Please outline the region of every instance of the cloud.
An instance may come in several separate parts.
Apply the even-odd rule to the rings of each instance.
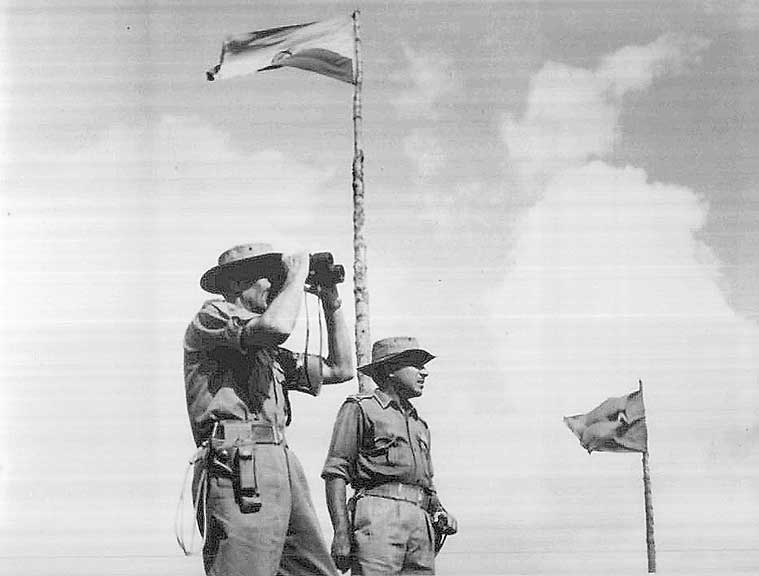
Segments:
[[[588,410],[607,397],[632,391],[641,377],[645,383],[653,459],[660,473],[678,475],[686,490],[707,493],[710,480],[680,477],[683,470],[756,470],[759,462],[745,447],[755,444],[759,400],[754,392],[759,376],[759,329],[733,312],[720,289],[720,264],[710,247],[698,237],[710,207],[694,190],[675,184],[652,181],[643,169],[632,166],[615,167],[603,161],[618,135],[618,120],[625,94],[652,88],[657,78],[678,73],[695,62],[708,43],[702,39],[665,36],[645,46],[627,47],[605,57],[594,71],[549,62],[532,78],[523,119],[507,119],[502,130],[510,158],[538,200],[522,216],[516,232],[510,268],[501,286],[493,292],[493,332],[500,341],[502,369],[514,378],[513,402],[521,414],[555,413],[557,424],[561,416]],[[573,466],[574,458],[550,446],[550,437],[559,442],[569,431],[548,427],[544,431],[543,453],[536,458],[546,466]],[[757,501],[742,501],[742,505],[757,510]]]
[[[392,76],[393,81],[406,85],[391,102],[401,114],[433,119],[438,115],[435,106],[444,97],[452,94],[460,90],[460,81],[455,73],[452,60],[443,54],[424,51],[417,51],[405,44],[403,50],[406,65]]]
[[[439,140],[434,136],[421,130],[414,130],[403,139],[403,149],[406,156],[414,163],[417,175],[423,180],[435,176],[445,164],[445,154],[442,146]]]
[[[655,80],[663,76],[683,73],[690,67],[699,63],[701,54],[711,44],[707,39],[696,36],[684,36],[673,34],[666,34],[643,46],[627,46],[604,58],[596,72],[597,76],[610,87],[613,97],[617,99],[632,91],[641,91],[650,87]]]
[[[502,126],[502,133],[509,152],[509,158],[529,189],[539,188],[556,173],[592,158],[600,158],[612,151],[618,132],[618,121],[622,99],[628,93],[648,89],[654,80],[667,73],[680,73],[689,65],[697,61],[699,55],[709,44],[703,38],[665,35],[644,46],[627,46],[605,57],[594,71],[549,61],[531,79],[525,113],[520,119],[508,115]]]
[[[721,17],[726,19],[740,29],[749,32],[754,31],[759,28],[759,10],[754,0],[705,0],[703,7],[705,14],[711,17]]]
[[[4,309],[2,326],[3,376],[17,384],[0,392],[0,413],[21,425],[25,414],[34,413],[42,422],[57,423],[62,414],[75,415],[67,427],[66,442],[77,449],[47,454],[46,466],[56,470],[56,481],[72,486],[72,497],[58,505],[55,530],[74,535],[76,513],[111,490],[112,477],[120,477],[125,462],[148,467],[166,492],[157,498],[131,498],[129,508],[104,517],[92,511],[87,522],[106,537],[145,532],[140,520],[148,514],[170,527],[186,451],[191,454],[183,397],[181,343],[184,329],[204,299],[211,297],[197,286],[201,274],[214,264],[219,253],[233,244],[261,240],[289,249],[331,250],[340,264],[352,260],[350,195],[344,185],[336,185],[334,168],[309,165],[272,148],[243,153],[222,133],[198,118],[164,117],[149,128],[115,124],[91,145],[54,154],[16,145],[13,156],[3,158],[5,182],[4,206],[10,214],[3,219],[0,261],[7,282],[0,281],[3,302],[17,303]],[[0,435],[10,449],[1,459],[0,496],[18,492],[18,486],[32,487],[29,498],[11,506],[4,516],[22,532],[47,516],[54,487],[36,481],[38,459],[24,447],[44,440],[49,431],[40,425],[23,444]],[[73,487],[82,470],[87,470],[94,489],[85,495]],[[314,298],[309,296],[312,319],[311,350],[318,348]],[[349,288],[342,288],[347,318],[353,313]],[[58,543],[79,550],[79,543],[65,539]],[[302,339],[304,318],[302,314],[296,331]],[[324,414],[334,415],[337,397]],[[139,478],[133,490],[142,491]]]
[[[404,44],[404,66],[392,76],[392,80],[405,86],[391,101],[399,115],[428,123],[437,119],[439,115],[439,103],[446,97],[460,90],[460,82],[455,73],[452,61],[445,55],[423,51],[417,51]],[[431,128],[412,128],[403,140],[403,152],[410,159],[420,180],[424,180],[436,175],[445,163],[445,152],[440,139],[433,132]]]
[[[560,484],[544,486],[541,497],[531,499],[531,514],[571,523],[579,510],[614,510],[621,518],[641,505],[629,495],[637,493],[640,470],[628,456],[586,454],[560,418],[589,410],[608,397],[626,394],[644,382],[658,540],[672,547],[689,546],[697,538],[703,548],[723,548],[728,540],[748,545],[759,507],[757,482],[742,479],[755,478],[759,465],[758,436],[759,328],[733,312],[720,289],[720,263],[699,234],[707,219],[709,205],[694,190],[672,183],[654,182],[640,167],[611,165],[603,161],[619,135],[618,121],[625,94],[651,89],[657,79],[695,63],[706,41],[665,36],[644,47],[626,47],[602,59],[594,71],[549,62],[532,78],[524,117],[505,121],[502,131],[510,159],[536,203],[522,214],[515,232],[510,269],[491,295],[490,331],[495,340],[511,419],[522,423],[533,439],[512,462],[515,471],[537,478],[561,476]],[[732,519],[737,529],[721,535],[708,532],[715,514]],[[576,529],[578,541],[556,539],[570,549],[598,535],[592,524]],[[508,437],[511,424],[495,422],[490,434]]]
[[[94,310],[110,318],[130,311],[139,317],[141,307],[129,291],[147,289],[146,272],[156,277],[171,277],[155,287],[172,311],[177,301],[172,292],[197,296],[178,283],[192,281],[228,246],[247,241],[266,240],[285,249],[331,249],[342,262],[351,258],[350,197],[342,186],[334,185],[335,168],[307,165],[275,149],[262,149],[253,153],[242,153],[224,135],[201,120],[166,116],[149,129],[115,124],[90,146],[53,155],[33,150],[20,151],[6,163],[10,193],[4,201],[12,216],[6,219],[7,237],[13,242],[24,240],[24,252],[38,255],[31,260],[9,246],[1,253],[3,269],[15,269],[25,282],[7,287],[10,296],[24,294],[37,302],[44,318],[60,320],[65,315],[76,317],[85,310]],[[43,278],[51,273],[56,275],[56,293],[45,290]],[[21,322],[24,316],[20,311],[12,315]],[[30,170],[36,164],[45,170]]]

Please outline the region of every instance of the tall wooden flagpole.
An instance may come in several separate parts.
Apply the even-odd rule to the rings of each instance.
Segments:
[[[354,288],[355,312],[356,319],[355,330],[357,365],[361,366],[370,362],[371,340],[369,322],[369,299],[367,283],[366,246],[363,230],[365,221],[364,204],[363,162],[364,158],[361,146],[362,110],[361,99],[362,77],[361,43],[360,38],[359,9],[353,12],[356,72],[354,85],[353,108],[354,138],[354,155],[352,167],[353,206]],[[368,376],[358,373],[359,391],[367,391],[371,385]]]
[[[646,443],[646,449],[642,454],[643,481],[644,485],[645,516],[646,528],[646,536],[648,571],[650,573],[656,573],[656,561],[654,531],[654,519],[649,464],[649,459],[648,446]],[[642,380],[639,380],[639,390],[641,394],[641,399],[643,402],[643,387]]]

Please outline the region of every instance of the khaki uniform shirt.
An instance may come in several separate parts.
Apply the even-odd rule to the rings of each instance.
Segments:
[[[245,324],[260,315],[224,300],[206,301],[186,330],[184,341],[184,369],[187,407],[195,443],[199,445],[210,435],[215,421],[225,419],[257,420],[274,425],[281,434],[289,420],[289,403],[286,392],[294,390],[317,396],[322,383],[316,379],[309,382],[304,369],[304,356],[279,347],[246,347],[241,338]]]
[[[340,409],[334,427],[332,439],[328,454],[322,473],[322,478],[342,477],[357,490],[389,482],[399,482],[421,486],[434,492],[432,463],[430,453],[430,431],[411,404],[405,401],[402,408],[385,392],[378,388],[371,392],[350,396]]]

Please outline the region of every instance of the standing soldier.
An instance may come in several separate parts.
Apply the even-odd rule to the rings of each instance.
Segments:
[[[194,502],[200,502],[198,520],[205,538],[203,553],[206,573],[213,576],[334,575],[336,570],[322,537],[301,465],[288,446],[283,433],[291,417],[288,391],[300,391],[316,396],[322,384],[344,382],[354,376],[351,344],[334,279],[318,283],[313,289],[320,297],[326,320],[329,351],[328,358],[295,353],[280,347],[293,330],[300,309],[310,261],[308,253],[285,255],[274,253],[268,244],[245,244],[223,252],[217,265],[202,275],[201,288],[224,298],[205,302],[185,332],[184,344],[185,381],[188,411],[194,439],[206,456],[197,461],[193,486]]]
[[[372,362],[358,369],[373,378],[378,386],[375,390],[349,397],[340,409],[334,428],[331,444],[322,475],[325,481],[327,501],[334,530],[332,556],[341,571],[352,568],[352,573],[365,575],[434,574],[434,558],[445,536],[457,532],[456,520],[440,505],[434,486],[430,450],[430,431],[409,400],[421,395],[428,372],[424,365],[435,357],[419,347],[415,338],[394,337],[377,341],[372,348]],[[346,484],[354,488],[354,496],[346,503]]]

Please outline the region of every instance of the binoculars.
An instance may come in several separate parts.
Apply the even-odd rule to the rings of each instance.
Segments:
[[[310,255],[309,270],[305,285],[311,287],[342,283],[345,278],[345,271],[343,266],[338,264],[334,264],[334,259],[332,254],[328,252],[318,252]]]

